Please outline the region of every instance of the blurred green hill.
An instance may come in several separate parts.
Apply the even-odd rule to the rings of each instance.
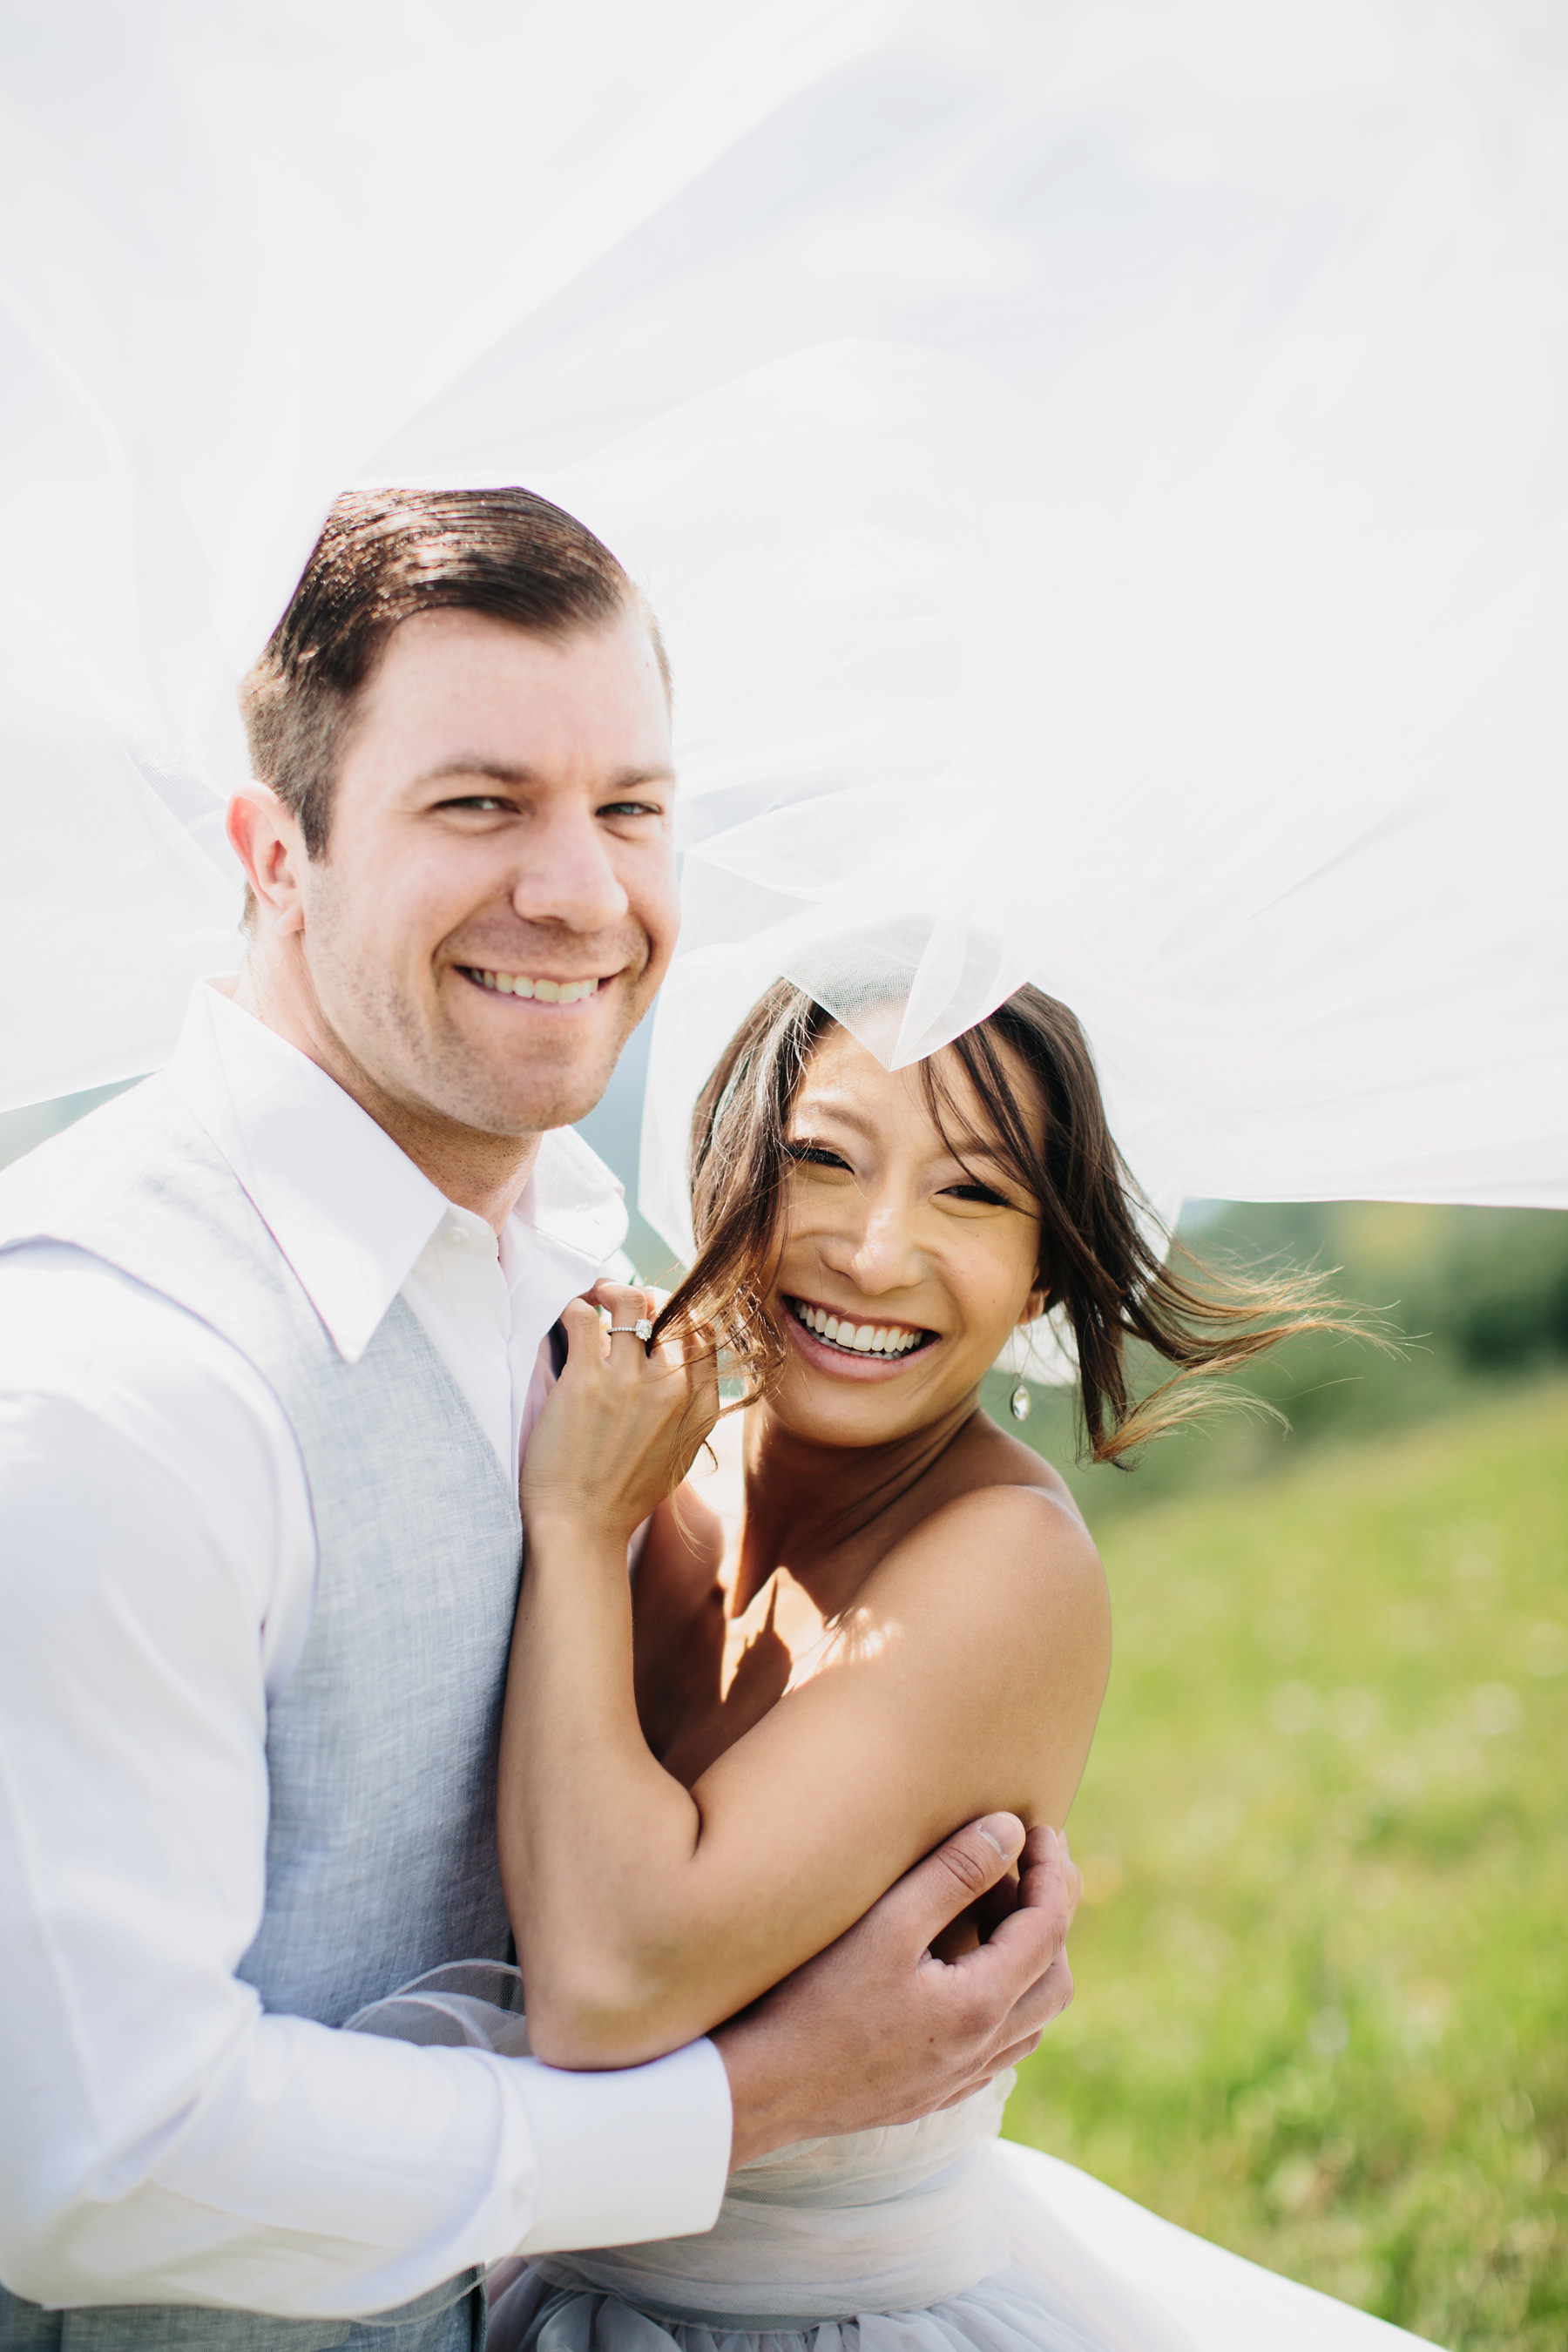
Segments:
[[[1231,1386],[1275,1407],[1289,1425],[1238,1405],[1157,1441],[1128,1470],[1079,1465],[1079,1433],[1070,1393],[1037,1385],[1023,1437],[1068,1475],[1091,1522],[1208,1487],[1243,1484],[1287,1468],[1324,1441],[1399,1428],[1483,1401],[1568,1360],[1568,1213],[1344,1202],[1299,1204],[1201,1203],[1189,1208],[1179,1236],[1201,1259],[1218,1265],[1289,1264],[1331,1273],[1336,1295],[1383,1319],[1400,1339],[1399,1352],[1389,1354],[1363,1341],[1315,1335],[1285,1344]],[[1010,1381],[993,1375],[985,1391],[987,1409],[1005,1423]],[[1140,1385],[1153,1385],[1160,1370],[1152,1359],[1139,1367]]]
[[[1100,1534],[1113,1602],[1116,1657],[1104,1712],[1069,1829],[1086,1885],[1071,1948],[1079,1998],[1021,2073],[1005,2129],[1076,2163],[1184,2225],[1460,2352],[1557,2352],[1568,2340],[1568,1376],[1499,1383],[1478,1370],[1467,1402],[1424,1425],[1361,1437],[1317,1428],[1282,1476],[1113,1515]]]
[[[1083,1467],[1071,1395],[1037,1387],[1023,1435],[1068,1475],[1100,1542],[1112,1591],[1117,1661],[1071,1830],[1087,1887],[1072,1945],[1080,1999],[1022,2074],[1005,2128],[1091,2170],[1179,2223],[1461,2352],[1553,2352],[1568,2341],[1568,1216],[1553,1212],[1335,1203],[1202,1205],[1181,1235],[1200,1258],[1247,1266],[1267,1259],[1332,1272],[1334,1291],[1397,1330],[1400,1352],[1318,1335],[1285,1344],[1239,1382],[1289,1422],[1236,1409],[1157,1441],[1129,1471]],[[993,1376],[985,1402],[1002,1419],[1011,1381]]]

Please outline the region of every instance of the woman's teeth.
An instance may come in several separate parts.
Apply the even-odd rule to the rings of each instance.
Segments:
[[[813,1334],[842,1349],[858,1353],[899,1356],[920,1345],[927,1336],[926,1331],[896,1325],[857,1324],[799,1300],[788,1302],[797,1320]]]
[[[472,968],[464,968],[485,987],[500,993],[553,1003],[571,1003],[595,995],[599,985],[598,976],[575,982],[563,982]]]

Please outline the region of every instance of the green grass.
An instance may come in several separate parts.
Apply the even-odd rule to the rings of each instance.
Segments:
[[[1065,1472],[1093,1525],[1197,1491],[1270,1478],[1310,1448],[1410,1427],[1568,1369],[1568,1217],[1560,1211],[1356,1202],[1195,1204],[1182,1231],[1201,1259],[1250,1272],[1263,1265],[1312,1266],[1328,1276],[1332,1293],[1401,1343],[1392,1351],[1328,1333],[1289,1340],[1224,1387],[1274,1405],[1286,1420],[1247,1410],[1220,1412],[1144,1449],[1134,1474],[1080,1463],[1077,1398],[1070,1389],[1036,1386],[1033,1412],[1020,1434]],[[1134,1346],[1130,1361],[1135,1389],[1153,1387],[1170,1369]],[[1009,1378],[991,1376],[984,1402],[1005,1425]]]
[[[1072,1947],[1079,1998],[1023,2073],[1006,2128],[1083,2167],[1183,2225],[1462,2352],[1556,2352],[1568,2339],[1568,1803],[1563,1777],[1568,1707],[1568,1381],[1555,1380],[1415,1429],[1314,1447],[1287,1474],[1227,1494],[1208,1492],[1110,1517],[1101,1533],[1117,1626],[1117,1657],[1101,1727],[1070,1827],[1087,1889]]]

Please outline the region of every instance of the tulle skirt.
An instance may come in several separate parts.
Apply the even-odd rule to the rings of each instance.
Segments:
[[[986,2158],[1013,2261],[972,2286],[922,2309],[855,2314],[782,2326],[766,2325],[766,2282],[757,2281],[757,2318],[641,2308],[607,2291],[553,2283],[525,2263],[506,2264],[492,2277],[489,2352],[1381,2352],[1423,2341],[1193,2236],[1061,2161],[1004,2141]]]

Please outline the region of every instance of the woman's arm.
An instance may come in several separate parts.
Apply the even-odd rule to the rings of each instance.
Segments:
[[[535,1430],[525,1482],[530,1547],[509,1683],[500,1785],[500,1851],[536,2051],[560,2065],[626,2065],[671,2049],[734,2013],[853,1924],[901,1873],[960,1822],[997,1809],[1060,1822],[1082,1770],[1109,1665],[1108,1607],[1098,1560],[1079,1521],[1048,1495],[1031,1488],[988,1488],[947,1506],[892,1552],[869,1579],[818,1669],[686,1790],[653,1756],[639,1727],[634,1696],[631,1605],[625,1564],[626,1529],[648,1507],[635,1461],[651,1444],[647,1384],[592,1331],[575,1329],[554,1431]]]

